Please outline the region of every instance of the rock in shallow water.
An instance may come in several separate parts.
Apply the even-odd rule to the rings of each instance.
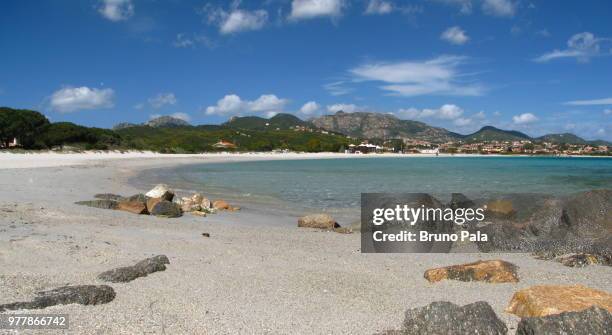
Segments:
[[[592,306],[591,308],[576,312],[566,312],[559,314],[542,317],[526,318],[521,319],[518,325],[516,335],[551,334],[593,335],[598,334],[612,334],[612,314],[606,310]]]
[[[489,304],[485,302],[481,301],[462,306],[459,306],[449,302],[439,301],[441,302],[435,302],[423,307],[412,309],[406,311],[404,324],[400,334],[421,335],[475,334],[484,334],[491,335],[507,333],[507,327],[497,316]]]
[[[470,281],[482,281],[492,283],[498,283],[519,282],[517,271],[518,267],[511,263],[501,260],[488,260],[486,261],[479,261],[471,263],[432,269],[426,271],[424,277],[430,282],[436,282],[447,279],[451,280]]]
[[[580,285],[567,286],[559,285],[543,285],[539,286],[533,286],[516,292],[513,296],[506,311],[521,317],[539,317],[566,312],[578,311],[583,310],[592,306],[598,306],[612,312],[612,294],[590,288]]]
[[[140,277],[144,277],[151,273],[166,270],[166,264],[170,264],[169,259],[164,255],[158,255],[141,261],[132,266],[118,268],[101,273],[98,278],[102,280],[115,283],[122,282],[128,282]]]
[[[115,292],[112,287],[105,285],[81,285],[77,286],[66,286],[47,291],[39,292],[33,300],[28,302],[19,302],[2,305],[0,305],[0,312],[9,310],[32,309],[39,309],[62,304],[71,304],[75,303],[85,305],[91,305],[104,304],[112,301],[115,297]]]

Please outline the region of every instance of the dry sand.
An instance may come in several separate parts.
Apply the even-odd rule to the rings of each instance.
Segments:
[[[518,319],[504,310],[515,290],[538,284],[580,284],[611,292],[611,267],[591,266],[581,269],[569,268],[557,263],[537,260],[523,254],[360,254],[358,234],[347,235],[296,228],[296,216],[274,215],[247,207],[238,212],[221,213],[204,218],[188,215],[175,219],[165,219],[73,205],[75,201],[91,199],[93,194],[107,192],[129,195],[140,192],[127,184],[126,180],[143,169],[198,162],[255,159],[298,158],[290,155],[220,155],[170,156],[132,153],[115,157],[77,154],[58,159],[54,154],[8,157],[0,153],[0,304],[30,299],[35,292],[69,284],[104,284],[95,277],[101,272],[119,266],[129,265],[151,255],[166,254],[172,262],[166,270],[123,284],[110,284],[117,293],[116,299],[109,304],[93,306],[71,305],[57,306],[27,313],[68,313],[70,317],[70,334],[371,334],[377,331],[400,327],[405,309],[426,305],[432,301],[445,300],[460,304],[483,300],[489,302],[513,334]],[[428,268],[499,257],[518,265],[521,282],[514,284],[492,284],[451,281],[429,284],[422,276]],[[210,233],[210,238],[201,237],[203,232]]]

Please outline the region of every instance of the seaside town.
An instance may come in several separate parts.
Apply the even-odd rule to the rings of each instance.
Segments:
[[[427,141],[419,140],[402,140],[399,149],[395,141],[385,141],[380,145],[378,145],[364,141],[357,145],[351,144],[345,152],[355,154],[382,153],[406,153],[437,154],[441,153],[450,154],[458,153],[463,154],[514,154],[568,156],[569,155],[612,155],[612,147],[605,145],[577,144],[563,144],[547,142],[536,142],[528,140],[514,141],[492,141],[474,142],[466,143],[462,141],[435,144]]]

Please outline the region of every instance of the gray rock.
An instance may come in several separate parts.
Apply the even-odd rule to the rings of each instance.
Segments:
[[[132,266],[118,268],[101,273],[98,278],[105,281],[114,283],[123,282],[129,282],[137,278],[146,276],[151,273],[166,270],[166,264],[170,264],[169,259],[164,255],[158,255],[141,261]]]
[[[460,208],[472,208],[476,206],[475,203],[463,194],[461,193],[452,193],[451,197],[451,201],[448,206],[453,209]]]
[[[182,216],[182,212],[181,207],[177,204],[167,200],[163,200],[154,205],[152,209],[150,209],[150,214],[159,217],[174,218]]]
[[[110,200],[120,201],[124,200],[124,197],[120,195],[109,193],[101,193],[99,194],[95,194],[94,197],[95,199]]]
[[[583,311],[575,312],[567,312],[559,314],[542,317],[526,318],[521,319],[518,325],[516,335],[555,334],[589,335],[604,334],[612,334],[612,314],[606,310],[596,307],[592,307]]]
[[[462,306],[459,306],[449,302],[439,301],[441,302],[435,302],[423,307],[408,310],[405,315],[405,319],[402,330],[402,334],[421,335],[476,334],[486,334],[490,335],[501,334],[507,334],[507,327],[497,316],[489,304],[485,302],[481,301]]]
[[[594,191],[582,192],[569,197],[564,203],[561,224],[564,225],[577,236],[586,237],[599,237],[599,236],[612,233],[612,203],[612,190],[592,190]]]
[[[30,309],[40,309],[56,305],[71,304],[75,303],[83,305],[91,305],[104,304],[112,301],[115,297],[115,292],[112,287],[105,285],[81,285],[79,286],[67,286],[61,287],[48,291],[39,292],[35,298],[31,301],[25,302],[18,302],[0,305],[0,312],[11,310]]]
[[[97,208],[106,209],[117,209],[118,205],[118,201],[107,199],[96,199],[98,200],[81,201],[75,202],[75,204]]]

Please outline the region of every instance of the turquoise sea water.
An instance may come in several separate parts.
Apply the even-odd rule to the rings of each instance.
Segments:
[[[159,178],[176,185],[188,185],[184,188],[209,190],[219,194],[231,194],[234,198],[247,197],[263,197],[313,208],[353,208],[359,206],[361,192],[422,192],[439,195],[458,192],[477,197],[495,194],[520,193],[541,193],[553,195],[561,195],[580,191],[603,188],[612,189],[612,159],[602,158],[504,157],[416,157],[390,158],[376,158],[289,160],[205,164],[184,166],[167,171]]]

